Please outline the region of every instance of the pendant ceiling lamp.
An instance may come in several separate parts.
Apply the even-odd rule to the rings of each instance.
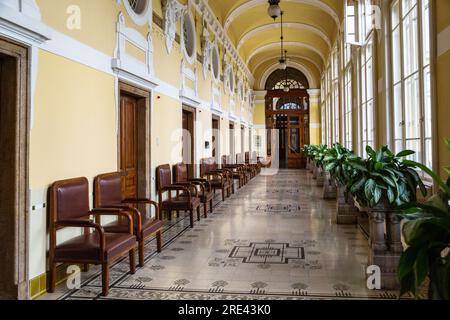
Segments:
[[[284,41],[283,22],[283,12],[280,13],[281,19],[281,34],[280,38],[281,46],[280,51],[281,51],[280,55],[279,64],[279,69],[282,70],[286,70],[287,66],[287,60],[284,54],[285,53],[284,48]]]
[[[286,77],[284,86],[283,87],[283,91],[287,93],[290,91],[290,87],[288,79],[288,72],[287,67],[283,70],[285,70],[285,77]],[[287,61],[287,51],[288,50],[284,51],[284,60]]]
[[[279,5],[280,1],[281,0],[269,0],[268,3],[269,1],[268,15],[275,20],[281,15],[281,9]]]

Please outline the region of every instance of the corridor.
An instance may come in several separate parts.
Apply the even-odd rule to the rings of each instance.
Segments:
[[[367,242],[356,226],[337,225],[334,221],[335,201],[322,200],[322,188],[316,187],[311,174],[304,170],[282,170],[277,174],[273,175],[265,171],[225,202],[216,201],[214,213],[197,224],[194,229],[189,229],[189,218],[182,215],[178,220],[166,225],[163,232],[164,247],[162,253],[156,254],[155,239],[150,239],[146,245],[146,260],[145,267],[138,269],[134,275],[128,274],[128,259],[123,259],[111,268],[111,289],[108,297],[101,297],[101,274],[97,268],[83,275],[81,290],[59,291],[41,297],[45,299],[173,299],[179,300],[216,299],[234,300],[239,299],[343,299],[397,299],[397,292],[371,291],[366,289],[365,270],[368,252]]]

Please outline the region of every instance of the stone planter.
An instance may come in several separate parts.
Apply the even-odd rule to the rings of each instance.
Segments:
[[[309,167],[309,171],[312,173],[314,173],[314,169],[315,165],[314,161],[311,159],[309,159],[310,162]]]
[[[312,162],[312,169],[313,179],[317,179],[318,172],[318,168],[315,162]]]
[[[339,186],[338,184],[337,189],[336,206],[336,211],[337,215],[336,218],[337,224],[344,225],[353,225],[357,223],[358,209],[355,205],[354,199],[349,192],[346,196],[345,191],[345,186]]]
[[[334,179],[329,172],[325,172],[324,177],[323,195],[323,199],[327,200],[331,200],[336,199],[337,195],[337,189],[336,184]]]
[[[317,166],[316,173],[316,186],[318,187],[322,187],[324,186],[325,174],[324,169],[321,167]]]
[[[306,170],[310,170],[311,168],[311,161],[309,157],[307,157],[306,160]]]
[[[400,257],[403,251],[403,247],[401,241],[400,217],[398,215],[400,212],[396,210],[390,205],[384,196],[380,203],[373,208],[368,208],[368,213],[370,221],[369,256],[368,261],[369,265],[375,265],[380,267],[381,271],[381,283],[382,289],[389,290],[395,290],[399,288],[399,283],[397,277],[397,270]]]

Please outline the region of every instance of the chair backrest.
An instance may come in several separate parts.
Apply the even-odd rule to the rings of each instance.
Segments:
[[[177,164],[173,166],[173,177],[174,183],[178,183],[187,182],[188,180],[188,167],[186,164],[182,163],[177,163]]]
[[[157,189],[160,194],[162,193],[162,189],[171,185],[172,184],[171,179],[171,169],[169,164],[163,164],[165,165],[158,166],[156,169],[156,183]]]
[[[212,158],[209,158],[208,165],[209,171],[213,171],[218,169],[218,165],[215,158],[214,157],[210,157]]]
[[[223,155],[222,158],[222,165],[226,165],[230,164],[228,162],[228,157],[227,155]]]
[[[89,187],[87,178],[83,177],[81,178],[77,178],[59,181],[55,182],[50,188],[50,204],[49,209],[50,211],[51,223],[58,223],[59,221],[70,220],[74,220],[88,217],[90,212],[89,199]]]
[[[237,153],[239,154],[236,154],[236,164],[243,164],[242,154],[241,153]]]
[[[118,171],[113,173],[101,174],[94,179],[94,206],[97,208],[117,205],[121,203],[123,199],[122,196],[122,180],[121,175]]]
[[[248,164],[250,163],[250,152],[245,152],[245,163]]]
[[[208,170],[208,158],[204,158],[200,160],[200,177],[204,177],[207,174]]]

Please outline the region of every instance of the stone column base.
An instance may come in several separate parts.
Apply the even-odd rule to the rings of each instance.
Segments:
[[[342,204],[338,203],[337,206],[337,216],[336,218],[337,224],[346,225],[352,225],[357,224],[357,219],[358,211],[356,207],[352,204]]]
[[[375,265],[380,267],[381,273],[381,290],[397,290],[401,287],[398,280],[397,269],[401,254],[389,252],[389,251],[381,253],[379,252],[375,252],[370,248],[370,252],[368,261],[369,265]]]

